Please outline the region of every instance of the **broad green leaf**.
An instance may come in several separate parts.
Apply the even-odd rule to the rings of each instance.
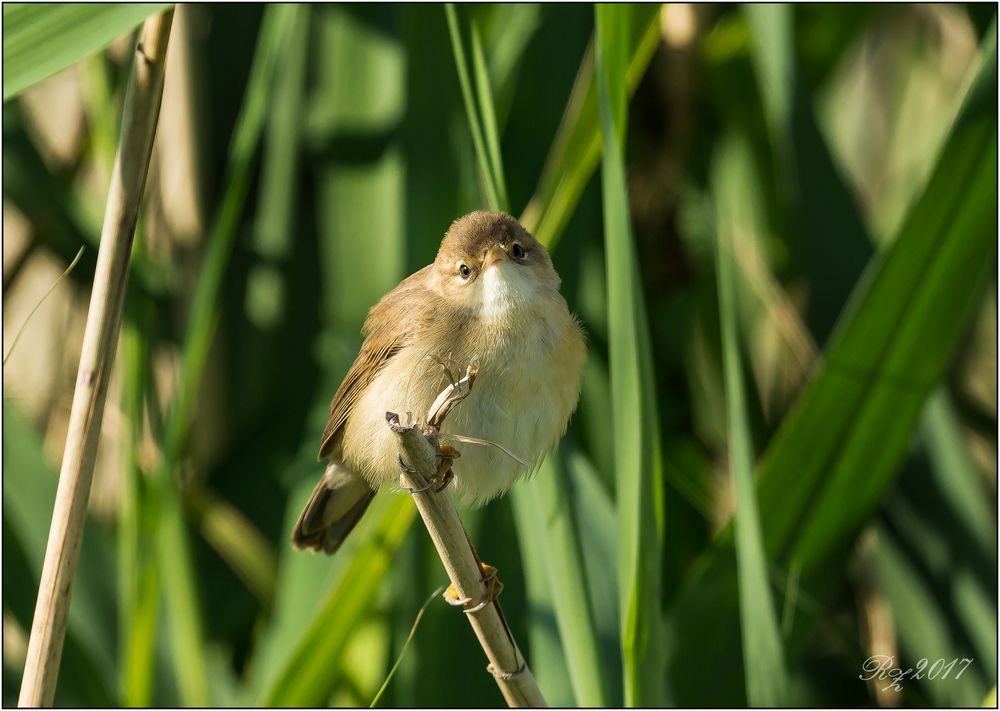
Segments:
[[[753,457],[738,340],[734,245],[744,209],[747,164],[751,161],[747,147],[734,136],[728,136],[719,146],[714,168],[714,187],[717,210],[717,275],[727,413],[729,452],[729,467],[735,491],[735,539],[739,588],[740,627],[743,646],[744,670],[748,702],[752,706],[779,706],[788,700],[784,658],[769,581],[767,556],[764,550],[752,471]]]
[[[804,580],[822,578],[827,565],[849,544],[869,517],[892,481],[912,437],[928,393],[941,376],[956,348],[990,267],[996,232],[996,24],[983,42],[980,67],[928,183],[889,249],[873,258],[842,313],[823,362],[770,443],[759,464],[758,494],[766,551],[780,566],[798,566]],[[693,658],[709,655],[724,661],[726,669],[737,665],[725,643],[736,609],[732,537],[726,533],[690,575],[671,612],[671,631],[677,646],[673,653]],[[682,703],[699,693],[699,676],[678,656],[668,666]]]
[[[100,49],[137,26],[148,16],[168,8],[170,4],[126,4],[120,3],[98,4],[54,3],[45,4],[9,3],[3,6],[3,98],[5,102],[30,86]]]
[[[826,362],[780,430],[761,465],[761,502],[773,524],[765,538],[774,551],[794,539],[793,556],[805,565],[818,563],[871,510],[888,484],[913,431],[927,395],[947,364],[988,273],[984,256],[991,251],[996,228],[995,199],[996,93],[995,34],[986,39],[980,73],[941,153],[934,174],[884,259],[875,258],[846,306],[826,352]],[[826,482],[806,517],[801,515],[824,478]],[[837,395],[836,418],[830,418],[829,398]],[[850,501],[850,515],[844,516],[844,503]],[[785,504],[777,507],[779,489]],[[822,423],[813,418],[823,409]],[[798,463],[809,465],[795,472]]]
[[[627,6],[596,6],[596,62],[603,149],[602,178],[608,293],[610,368],[612,391],[612,428],[616,465],[619,548],[619,584],[625,705],[655,705],[664,699],[661,647],[661,578],[663,522],[662,515],[662,471],[649,337],[629,214],[624,158],[627,105],[626,79],[628,35],[631,12]]]

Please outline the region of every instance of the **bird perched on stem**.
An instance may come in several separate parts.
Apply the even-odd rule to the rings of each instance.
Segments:
[[[399,473],[397,437],[386,424],[386,412],[425,413],[443,385],[441,362],[479,361],[475,392],[450,416],[441,434],[486,441],[463,449],[455,480],[458,495],[468,503],[481,504],[506,491],[518,478],[533,469],[564,432],[577,403],[586,353],[582,330],[559,291],[560,279],[545,248],[511,216],[495,212],[474,212],[455,221],[446,234],[434,262],[405,279],[372,308],[362,330],[365,336],[360,352],[332,400],[319,456],[330,461],[293,529],[292,545],[333,554],[363,515],[380,486],[395,482]]]

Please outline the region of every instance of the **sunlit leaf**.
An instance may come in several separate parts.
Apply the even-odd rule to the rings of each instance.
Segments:
[[[100,49],[139,25],[145,18],[170,6],[170,4],[145,4],[7,3],[3,8],[3,100],[6,101],[30,86]]]

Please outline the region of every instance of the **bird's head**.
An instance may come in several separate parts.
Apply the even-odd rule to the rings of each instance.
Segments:
[[[476,211],[453,222],[442,242],[434,264],[434,286],[443,298],[485,316],[500,316],[529,305],[548,293],[558,290],[559,280],[546,249],[512,217],[504,213]]]

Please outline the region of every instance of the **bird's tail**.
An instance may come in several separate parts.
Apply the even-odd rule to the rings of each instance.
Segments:
[[[362,517],[375,494],[364,478],[337,462],[332,461],[312,493],[293,530],[292,543],[295,548],[322,551],[328,554],[334,554]]]

